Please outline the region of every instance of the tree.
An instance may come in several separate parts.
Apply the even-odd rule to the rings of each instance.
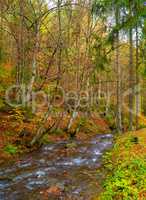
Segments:
[[[121,132],[122,130],[122,97],[121,80],[121,69],[119,61],[119,30],[118,30],[120,14],[120,6],[117,4],[115,8],[115,13],[116,25],[117,29],[115,39],[116,57],[116,61],[117,77],[117,128],[118,132]]]

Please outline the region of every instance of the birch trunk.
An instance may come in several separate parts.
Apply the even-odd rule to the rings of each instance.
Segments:
[[[35,80],[37,72],[37,55],[39,48],[39,40],[40,36],[39,32],[40,26],[38,22],[36,22],[35,31],[35,33],[36,37],[34,50],[32,62],[32,76],[28,87],[27,96],[27,101],[30,101],[31,100],[31,96],[33,87]]]

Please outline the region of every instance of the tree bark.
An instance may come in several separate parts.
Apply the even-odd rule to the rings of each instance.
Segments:
[[[44,124],[45,124],[50,114],[52,107],[50,106],[48,110],[44,115],[40,125],[38,128],[36,135],[35,135],[30,144],[32,146],[38,142],[42,137],[46,131],[45,127],[44,129]]]
[[[121,81],[121,67],[119,63],[119,30],[117,30],[116,35],[116,39],[115,44],[116,42],[116,61],[117,77],[117,131],[120,132],[122,131],[122,96]],[[119,22],[119,6],[117,5],[115,13],[116,22],[116,26],[118,26]]]
[[[133,112],[134,104],[134,91],[135,93],[134,88],[134,71],[133,64],[134,66],[133,59],[133,30],[131,26],[129,29],[129,129],[130,131],[133,130],[133,114],[134,110]],[[129,0],[129,15],[131,18],[132,14],[132,8],[131,1]]]
[[[61,71],[62,57],[62,33],[61,18],[61,6],[62,0],[58,0],[57,6],[58,8],[58,19],[59,33],[59,37],[58,42],[59,40],[59,45],[58,60],[58,74],[57,85],[58,87],[61,75]]]
[[[40,26],[39,22],[36,22],[35,27],[35,36],[36,34],[35,43],[33,56],[32,63],[32,76],[28,87],[27,96],[27,101],[30,101],[31,97],[31,95],[32,91],[36,76],[37,72],[37,55],[39,48],[39,40],[40,36],[39,32],[40,30]]]
[[[3,58],[3,10],[2,3],[0,3],[0,16],[1,14],[0,19],[0,64]]]
[[[139,66],[139,45],[138,47],[139,41],[138,32],[138,28],[136,25],[136,131],[139,127],[139,123],[140,107],[140,85],[139,74],[138,70]]]

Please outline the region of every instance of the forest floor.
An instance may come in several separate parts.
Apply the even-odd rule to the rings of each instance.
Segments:
[[[103,192],[99,198],[101,200],[113,200],[111,199],[118,200],[145,200],[146,198],[146,129],[141,129],[141,130],[130,132],[128,132],[122,135],[116,137],[115,142],[114,148],[109,152],[107,152],[104,158],[105,163],[105,167],[107,170],[107,176],[103,184],[104,191]]]
[[[34,148],[29,148],[28,145],[36,133],[38,122],[39,124],[40,116],[37,116],[31,119],[27,120],[22,110],[20,109],[14,109],[16,110],[11,110],[7,112],[3,111],[0,112],[0,165],[3,164],[7,164],[7,162],[11,162],[19,160],[22,155],[22,154],[26,154],[37,149],[39,147],[37,146],[32,147]],[[110,131],[109,127],[107,122],[94,113],[90,116],[86,117],[81,114],[79,116],[74,122],[72,126],[70,131],[74,132],[77,128],[79,126],[80,126],[80,130],[75,137],[79,140],[87,140],[97,134],[105,133],[109,133]],[[61,121],[60,125],[55,131],[50,134],[51,133],[46,133],[44,136],[41,140],[41,144],[44,144],[53,143],[57,141],[66,140],[70,139],[70,135],[69,134],[65,132],[65,128],[67,125],[68,120],[70,116],[66,116]],[[46,125],[47,127],[51,125],[56,119],[53,117],[49,117],[47,122]],[[22,131],[24,131],[24,134],[22,134]]]

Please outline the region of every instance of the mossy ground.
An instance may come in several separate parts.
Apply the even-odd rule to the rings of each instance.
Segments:
[[[107,171],[107,175],[105,181],[104,179],[103,187],[103,191],[99,197],[95,198],[97,200],[145,200],[146,198],[146,129],[141,129],[141,130],[130,132],[125,133],[116,137],[115,142],[114,148],[109,152],[107,152],[104,158],[104,164]]]

